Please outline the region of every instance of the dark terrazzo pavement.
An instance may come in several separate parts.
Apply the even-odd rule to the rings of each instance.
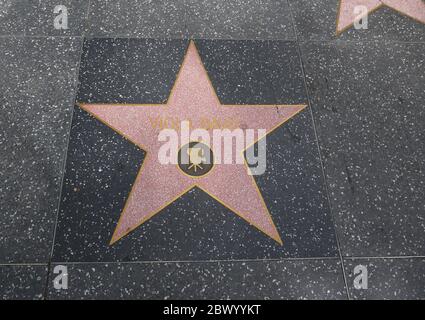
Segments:
[[[425,44],[375,43],[314,43],[301,44],[308,88],[315,117],[324,167],[328,183],[329,193],[340,240],[343,256],[425,256],[425,177],[424,168],[425,146],[425,132],[422,128],[425,121],[425,69],[424,56]]]
[[[48,298],[55,299],[207,299],[345,299],[346,297],[340,262],[336,259],[325,259],[327,260],[278,261],[193,262],[163,263],[139,263],[73,264],[67,265],[70,276],[69,283],[74,289],[69,291],[49,289]]]
[[[75,94],[81,38],[22,38],[6,37],[0,39],[0,50],[2,54],[0,65],[0,125],[2,129],[0,135],[1,164],[0,179],[0,197],[2,213],[0,217],[0,263],[22,263],[47,262],[50,255],[61,183],[63,164],[72,111],[72,104]]]
[[[0,265],[0,299],[4,300],[8,299],[29,300],[42,300],[45,296],[45,290],[47,273],[48,269],[47,265]]]
[[[424,259],[425,237],[424,152],[425,26],[387,8],[380,9],[370,17],[370,29],[365,31],[349,30],[337,38],[335,32],[337,0],[296,0],[234,1],[206,1],[64,0],[60,1],[0,0],[0,208],[0,297],[4,299],[122,298],[171,299],[220,298],[243,299],[425,299]],[[84,57],[83,36],[94,38],[114,38],[118,37],[176,39],[187,38],[249,40],[277,40],[268,42],[198,41],[199,48],[218,94],[222,100],[249,103],[286,100],[293,104],[308,99],[311,106],[271,137],[275,151],[269,154],[273,172],[257,179],[260,187],[276,189],[265,193],[266,201],[280,212],[282,203],[286,206],[284,221],[288,246],[280,253],[261,243],[253,231],[229,214],[223,215],[225,228],[212,227],[205,231],[196,224],[205,219],[200,208],[185,217],[197,226],[196,235],[206,247],[197,247],[196,236],[188,236],[183,222],[164,213],[151,223],[154,245],[142,256],[138,250],[142,228],[113,252],[99,246],[114,225],[114,213],[90,217],[81,209],[64,216],[71,182],[87,182],[86,189],[93,189],[90,179],[102,178],[106,190],[111,179],[120,179],[121,190],[113,194],[92,190],[74,202],[83,207],[90,204],[96,196],[105,197],[102,212],[112,212],[113,205],[122,200],[144,154],[73,106],[77,93],[77,76],[84,80],[77,101],[108,97],[108,102],[122,98],[113,90],[114,78],[100,87],[90,75],[100,67],[95,64],[80,66],[80,56]],[[151,55],[151,70],[145,64],[134,86],[120,88],[125,99],[135,94],[146,102],[161,102],[166,98],[182,55],[185,41],[94,39],[84,42],[102,53],[104,47],[121,41],[124,47],[146,42],[155,48],[162,42],[163,53],[156,58]],[[69,31],[52,29],[53,5],[66,4],[70,12]],[[58,291],[53,288],[53,266],[64,262],[69,268],[69,290]],[[220,212],[220,207],[197,189],[173,205],[175,210],[190,211],[184,204],[196,200]],[[356,290],[353,285],[355,265],[365,265],[369,272],[369,290]],[[112,164],[85,160],[78,144],[84,144],[89,154],[123,154]],[[67,169],[63,191],[64,161],[68,153],[68,165],[79,160],[79,177]],[[94,138],[84,135],[85,123],[96,129]],[[117,50],[108,59],[125,59],[126,54]],[[159,230],[171,237],[163,242],[153,232]],[[232,246],[227,240],[236,229],[240,232]],[[180,239],[174,252],[170,246],[169,239]],[[67,149],[70,132],[76,135]],[[105,171],[93,176],[94,167]],[[134,63],[132,72],[142,67]],[[57,215],[62,189],[62,205]],[[180,227],[171,230],[170,223]]]

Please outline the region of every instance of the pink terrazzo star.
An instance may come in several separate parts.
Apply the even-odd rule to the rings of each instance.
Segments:
[[[343,32],[353,25],[355,21],[361,19],[354,11],[355,6],[365,6],[368,10],[368,14],[383,6],[387,6],[420,22],[425,23],[425,2],[422,0],[340,0],[340,8],[338,16],[337,29],[338,34]]]
[[[306,107],[306,105],[221,105],[194,44],[190,42],[180,71],[168,100],[165,105],[79,104],[82,108],[147,152],[145,159],[131,190],[110,243],[112,244],[139,226],[195,186],[201,189],[254,226],[282,245],[279,233],[272,220],[269,212],[253,177],[247,173],[247,164],[216,164],[205,176],[193,177],[185,174],[174,164],[161,164],[158,159],[158,150],[164,142],[158,141],[159,127],[152,126],[152,119],[172,117],[190,121],[193,128],[202,128],[200,122],[207,118],[225,121],[231,119],[245,129],[266,129],[268,134]]]

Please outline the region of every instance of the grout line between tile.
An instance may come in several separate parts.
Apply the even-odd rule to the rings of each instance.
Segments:
[[[329,208],[330,218],[332,222],[340,261],[341,267],[346,293],[348,300],[351,299],[349,290],[348,286],[347,277],[345,272],[345,268],[338,233],[336,226],[335,220],[333,215],[333,211],[330,199],[327,181],[323,162],[320,147],[314,116],[312,108],[312,102],[308,88],[307,83],[306,75],[300,46],[298,38],[297,30],[295,25],[295,21],[293,15],[290,5],[289,0],[287,2],[295,31],[296,43],[298,53],[300,61],[301,69],[302,74],[308,102],[309,102],[309,107],[312,124],[316,142],[316,146],[318,153],[323,179],[323,183],[325,188],[326,196]]]
[[[348,256],[344,257],[343,255],[343,259],[346,260],[350,260],[369,259],[376,259],[387,260],[394,259],[398,260],[405,259],[425,259],[425,256]]]
[[[46,266],[49,264],[47,263],[41,263],[35,262],[37,263],[30,263],[26,262],[24,263],[0,263],[0,267],[9,266]]]
[[[300,43],[328,43],[332,44],[343,43],[367,43],[376,44],[380,43],[397,44],[418,44],[422,45],[425,44],[425,41],[401,41],[384,39],[374,40],[352,40],[340,39],[336,39],[320,40],[322,39],[314,40],[310,39],[308,40],[299,40]]]
[[[338,251],[339,255],[344,282],[346,289],[346,293],[349,300],[351,299],[348,287],[347,277],[345,272],[345,268],[343,258],[338,232],[331,202],[328,187],[328,183],[324,166],[322,158],[318,136],[315,121],[314,114],[312,108],[312,103],[307,85],[305,73],[304,68],[304,64],[302,58],[301,49],[299,44],[297,41],[297,46],[299,57],[301,61],[301,65],[306,92],[309,103],[310,114],[312,119],[312,123],[313,129],[315,136],[319,159],[320,164],[323,178],[323,182],[325,190],[326,197],[328,204],[329,208],[330,218],[332,222]]]
[[[66,262],[52,262],[52,264],[59,265],[61,264],[66,265],[88,265],[111,264],[151,264],[184,263],[242,263],[248,263],[275,262],[310,261],[323,261],[332,260],[339,261],[339,257],[335,256],[336,257],[323,257],[301,258],[292,258],[270,259],[225,259],[203,260],[167,260],[159,261],[161,260],[143,261],[98,261],[88,262],[82,261],[74,262],[70,261]]]
[[[0,39],[5,38],[79,38],[84,37],[81,35],[66,35],[62,36],[58,35],[0,35]]]
[[[65,174],[66,165],[70,138],[70,135],[74,110],[74,104],[78,88],[78,77],[82,52],[82,47],[84,42],[84,38],[82,38],[80,47],[79,52],[79,60],[77,63],[77,69],[75,83],[75,88],[74,86],[75,93],[73,96],[72,105],[69,117],[69,124],[67,130],[67,134],[65,146],[65,153],[62,164],[62,173],[60,185],[59,187],[60,189],[58,201],[55,212],[56,212],[55,219],[53,234],[51,245],[51,248],[49,256],[48,267],[44,298],[46,299],[47,295],[50,272],[51,261],[53,254],[54,247],[56,236],[57,227],[59,215],[60,205],[62,197],[62,191]]]
[[[96,36],[91,35],[87,36],[83,35],[68,35],[64,36],[52,35],[0,35],[0,39],[5,38],[75,38],[98,39],[113,39],[117,38],[124,39],[144,39],[167,40],[188,40],[192,39],[199,40],[218,40],[241,41],[283,41],[305,43],[327,43],[331,44],[346,43],[369,43],[376,44],[380,43],[395,44],[411,44],[424,45],[425,41],[404,41],[384,39],[372,40],[358,40],[336,39],[296,39],[295,37],[281,38],[264,38],[260,39],[256,38],[246,38],[224,37],[212,38],[214,37],[193,37],[189,36],[175,37],[162,37],[140,36],[132,36],[126,35],[113,34],[106,36],[102,35]]]
[[[65,175],[69,144],[70,142],[70,137],[74,112],[74,104],[77,97],[79,85],[79,75],[84,43],[84,36],[86,29],[86,25],[89,14],[90,4],[90,0],[89,0],[87,6],[87,10],[84,22],[84,26],[80,42],[81,40],[79,51],[79,57],[77,63],[76,73],[75,75],[74,94],[71,101],[72,105],[71,110],[69,117],[69,125],[67,129],[67,138],[65,152],[62,165],[62,175],[60,185],[60,189],[58,201],[56,208],[56,215],[51,248],[49,259],[47,267],[47,274],[44,293],[44,300],[47,300],[48,296],[48,290],[49,284],[50,272],[56,237],[57,228],[59,216],[60,205],[62,197],[62,192]]]
[[[246,262],[274,262],[297,261],[307,261],[311,260],[313,261],[340,260],[338,256],[333,257],[304,257],[292,258],[260,259],[239,259],[233,260],[227,259],[205,260],[155,260],[145,261],[141,260],[129,261],[61,261],[51,261],[51,265],[55,265],[62,264],[67,265],[74,264],[72,265],[85,264],[150,264],[173,263],[216,263],[237,262],[241,263]],[[384,260],[423,259],[425,260],[425,256],[343,256],[343,260],[365,260],[369,259],[373,260]],[[3,266],[47,266],[49,263],[31,262],[15,262],[13,263],[0,263],[0,267]]]

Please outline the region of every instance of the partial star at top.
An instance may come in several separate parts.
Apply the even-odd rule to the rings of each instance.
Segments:
[[[337,34],[340,34],[352,26],[357,21],[364,17],[365,15],[369,14],[383,6],[387,6],[413,19],[422,23],[425,23],[425,2],[422,0],[340,0],[340,4],[337,23]],[[355,12],[355,6],[363,6],[367,8],[367,12],[362,16]]]

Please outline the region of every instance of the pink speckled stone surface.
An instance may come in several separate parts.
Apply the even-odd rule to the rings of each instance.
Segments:
[[[230,119],[237,123],[244,129],[264,129],[269,132],[305,108],[305,105],[221,105],[193,42],[191,41],[178,76],[166,105],[125,105],[83,104],[81,107],[146,151],[147,155],[136,179],[110,243],[116,241],[156,214],[162,209],[196,185],[251,224],[281,244],[280,235],[273,222],[267,208],[252,176],[247,173],[246,164],[216,164],[207,175],[196,178],[183,174],[176,164],[161,164],[158,159],[158,151],[164,142],[158,142],[159,129],[152,126],[151,120],[159,118],[176,118],[180,121],[189,120],[192,124],[192,128],[202,128],[202,119],[211,118],[224,121]]]
[[[368,10],[369,13],[384,5],[389,7],[420,22],[425,23],[425,2],[422,0],[341,0],[338,20],[337,31],[341,32],[348,28],[355,22],[358,17],[358,14],[354,13],[354,8],[357,6],[365,6]]]

